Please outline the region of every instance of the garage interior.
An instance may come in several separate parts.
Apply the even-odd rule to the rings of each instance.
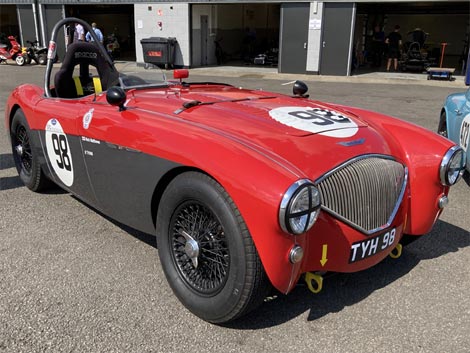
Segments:
[[[4,35],[7,36],[12,35],[18,37],[20,33],[19,26],[17,18],[16,5],[5,5],[1,4],[0,7],[0,35]]]
[[[413,31],[420,28],[425,34],[424,43],[419,48],[420,59],[432,66],[440,66],[442,61],[442,67],[454,68],[456,74],[463,74],[468,53],[470,26],[470,4],[466,2],[449,2],[422,2],[396,3],[358,3],[357,7],[354,40],[354,61],[353,66],[355,73],[386,71],[387,52],[385,44],[383,48],[380,65],[374,67],[372,57],[373,53],[372,46],[372,37],[374,26],[379,25],[386,36],[393,31],[395,25],[399,25],[403,43],[400,71],[424,72],[421,66],[409,67],[406,63],[408,53],[413,53],[417,46],[409,48],[416,38]]]
[[[65,6],[65,11],[68,17],[77,17],[82,19],[89,23],[96,22],[98,27],[103,33],[105,44],[113,43],[117,42],[116,49],[112,56],[116,59],[134,61],[136,60],[135,45],[134,12],[134,5],[119,4],[119,6],[107,5],[69,5]]]
[[[234,66],[255,65],[255,57],[259,65],[277,66],[279,45],[280,4],[252,3],[239,4],[193,5],[191,9],[192,17],[192,66],[227,65]]]

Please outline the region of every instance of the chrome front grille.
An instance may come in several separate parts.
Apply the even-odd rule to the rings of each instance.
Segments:
[[[393,220],[402,200],[407,181],[407,168],[401,164],[385,156],[367,155],[352,160],[331,171],[317,181],[317,185],[321,193],[323,209],[357,229],[367,234],[371,234],[388,226]]]

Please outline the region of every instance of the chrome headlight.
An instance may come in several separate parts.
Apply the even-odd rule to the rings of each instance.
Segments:
[[[285,232],[296,235],[307,232],[314,224],[318,216],[320,210],[321,200],[319,191],[310,180],[302,179],[291,185],[284,195],[279,210],[279,222],[281,227]]]
[[[465,155],[463,150],[458,146],[454,146],[449,149],[443,158],[441,162],[440,169],[440,179],[442,184],[446,186],[452,186],[459,180],[463,173],[465,168]]]

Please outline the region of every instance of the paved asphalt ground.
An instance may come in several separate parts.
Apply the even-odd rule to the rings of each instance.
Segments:
[[[226,327],[212,325],[198,319],[180,305],[167,284],[160,266],[154,238],[112,222],[67,193],[58,190],[44,194],[32,193],[22,186],[14,167],[6,131],[2,122],[0,132],[0,352],[242,352],[335,352],[386,353],[399,352],[470,353],[470,181],[462,181],[450,191],[450,203],[431,233],[406,248],[399,260],[387,259],[373,268],[359,273],[338,275],[325,280],[323,292],[314,296],[301,284],[290,295],[277,297],[243,320]],[[303,77],[310,87],[311,98],[358,106],[393,115],[436,131],[441,105],[448,94],[465,90],[461,77],[453,83],[409,79],[390,75],[386,76],[339,78]],[[292,85],[281,85],[298,76],[229,69],[222,71],[192,70],[191,81],[224,81],[239,86],[267,89],[289,93]],[[44,68],[36,66],[19,67],[11,65],[0,65],[0,113],[2,118],[7,95],[18,83],[33,82],[42,86]]]

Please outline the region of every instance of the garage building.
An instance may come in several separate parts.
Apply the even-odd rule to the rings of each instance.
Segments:
[[[109,41],[116,40],[119,46],[119,59],[144,62],[141,40],[151,38],[176,38],[174,65],[184,67],[193,67],[217,65],[266,65],[278,68],[280,73],[300,73],[330,75],[350,75],[357,70],[384,70],[384,65],[372,69],[368,63],[371,51],[371,39],[374,26],[378,25],[385,34],[391,32],[395,24],[400,24],[403,43],[408,42],[408,33],[418,28],[426,32],[426,41],[421,50],[425,56],[459,71],[464,67],[470,29],[470,4],[468,0],[456,1],[386,1],[378,2],[364,1],[350,2],[328,1],[209,1],[205,0],[181,1],[163,1],[49,0],[0,0],[0,33],[16,35],[21,42],[37,39],[42,45],[46,45],[53,25],[60,19],[69,16],[79,17],[89,22],[96,22]],[[58,43],[59,55],[65,53],[65,38],[63,43]]]

